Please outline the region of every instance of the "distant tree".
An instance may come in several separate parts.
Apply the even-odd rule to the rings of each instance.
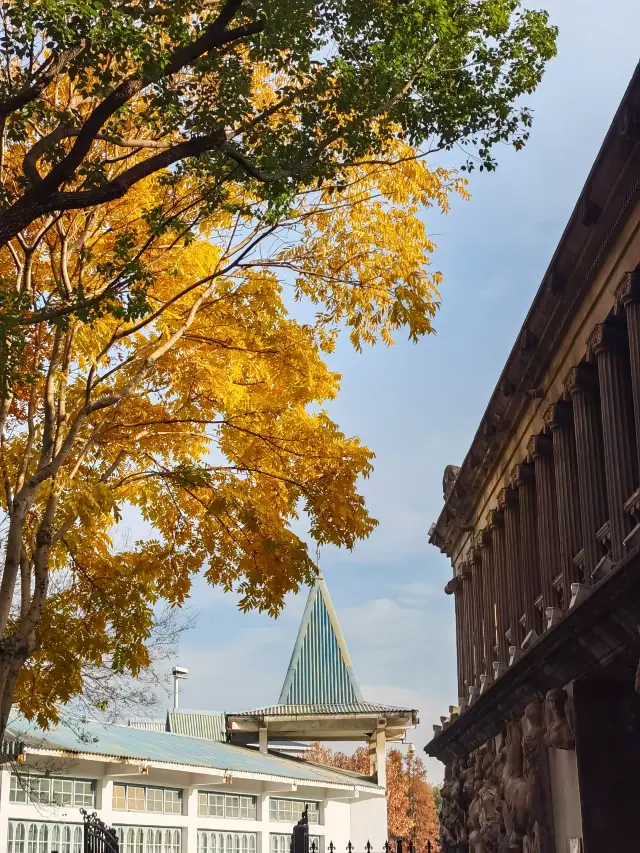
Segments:
[[[422,760],[405,756],[397,749],[392,749],[387,752],[386,763],[388,827],[389,838],[404,838],[414,840],[417,851],[424,851],[429,840],[432,844],[434,853],[438,850],[439,829],[433,788],[428,782],[425,768]],[[314,762],[369,775],[369,758],[367,748],[359,747],[351,754],[336,752],[318,743],[313,743],[308,756]]]

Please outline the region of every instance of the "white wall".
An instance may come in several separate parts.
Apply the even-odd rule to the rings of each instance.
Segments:
[[[297,800],[316,801],[320,803],[320,824],[310,826],[309,833],[321,837],[320,853],[327,853],[329,842],[333,840],[337,853],[342,853],[350,839],[357,853],[362,853],[369,837],[377,852],[386,838],[386,801],[384,796],[363,800],[344,800],[346,792],[310,786],[293,788],[293,783],[274,783],[233,778],[231,784],[226,785],[212,777],[208,777],[214,784],[204,784],[202,774],[150,768],[148,775],[139,775],[136,764],[123,767],[122,775],[110,775],[119,768],[98,762],[80,760],[68,761],[57,759],[51,766],[50,775],[95,780],[96,798],[95,812],[109,825],[172,828],[182,829],[182,853],[197,853],[197,829],[257,833],[257,853],[270,853],[270,835],[274,833],[291,835],[293,823],[269,820],[269,800],[271,796]],[[77,823],[82,820],[78,808],[42,805],[31,803],[9,803],[10,772],[6,765],[0,774],[0,853],[6,853],[8,820],[62,823]],[[168,787],[182,790],[182,815],[112,810],[113,784]],[[198,790],[220,793],[254,795],[257,799],[256,820],[198,816]],[[42,759],[28,758],[35,772],[42,772],[44,765]]]
[[[361,800],[353,800],[350,811],[351,831],[351,839],[356,851],[363,851],[367,842],[371,843],[374,851],[382,851],[383,846],[387,839],[387,807],[386,798],[380,797]]]

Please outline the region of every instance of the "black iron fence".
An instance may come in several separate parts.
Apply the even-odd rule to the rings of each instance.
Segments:
[[[348,853],[437,853],[437,849],[430,840],[423,846],[417,846],[409,839],[398,838],[385,842],[379,850],[372,845],[369,841],[364,845],[364,849],[361,851],[349,841],[344,849]],[[342,851],[330,841],[326,848],[326,853],[342,853]],[[318,849],[315,841],[311,841],[308,848],[309,853],[321,853]],[[292,846],[292,853],[298,853],[293,848]]]
[[[119,847],[116,831],[100,820],[95,812],[90,814],[86,810],[80,809],[84,823],[84,853],[118,853]]]
[[[384,842],[379,850],[374,847],[369,840],[364,846],[364,850],[359,850],[349,841],[344,849],[345,853],[437,853],[437,849],[430,840],[423,846],[416,846],[412,839],[396,838]],[[317,842],[309,839],[309,829],[307,812],[305,811],[295,827],[291,839],[290,853],[320,853]],[[327,845],[325,853],[343,853],[331,840]]]

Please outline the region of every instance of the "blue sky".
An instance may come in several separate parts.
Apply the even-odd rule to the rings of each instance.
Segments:
[[[458,201],[446,218],[429,212],[426,226],[438,245],[432,267],[443,271],[442,307],[436,319],[437,334],[415,345],[399,340],[393,349],[381,347],[356,355],[344,342],[332,359],[332,367],[343,374],[342,392],[329,412],[347,433],[359,435],[376,453],[375,473],[363,486],[370,508],[381,523],[372,536],[350,553],[325,549],[320,560],[366,699],[418,707],[422,726],[411,736],[420,754],[431,733],[431,726],[456,698],[453,604],[442,590],[452,570],[447,559],[427,543],[427,530],[441,509],[443,468],[462,461],[502,367],[639,57],[640,5],[637,0],[539,0],[560,28],[559,55],[550,65],[540,89],[525,101],[535,109],[532,137],[524,152],[501,151],[495,175],[472,174],[470,203]],[[307,594],[292,598],[277,622],[261,614],[240,614],[234,597],[198,584],[194,604],[199,616],[196,628],[184,636],[176,663],[190,668],[190,679],[183,683],[183,707],[236,710],[277,701]],[[434,782],[442,778],[442,765],[429,759],[428,772]]]

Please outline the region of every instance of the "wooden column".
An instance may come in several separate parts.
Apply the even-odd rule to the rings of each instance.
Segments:
[[[571,584],[580,580],[574,560],[582,548],[582,532],[577,459],[572,406],[565,402],[559,402],[549,407],[543,419],[551,431],[553,446],[553,454],[558,515],[558,523],[563,592],[563,609],[568,610],[571,599]]]
[[[602,431],[602,419],[598,388],[598,372],[594,365],[582,363],[570,371],[565,382],[565,388],[571,398],[573,404],[577,467],[580,496],[582,542],[584,550],[585,584],[591,585],[593,571],[603,555],[601,546],[596,535],[607,520],[608,514],[604,464],[604,449]]]
[[[506,664],[509,659],[509,644],[506,635],[509,625],[509,612],[507,596],[507,571],[504,514],[501,508],[490,512],[490,520],[492,531],[492,544],[494,559],[495,589],[497,648],[497,661],[502,664]]]
[[[624,503],[631,497],[637,486],[637,456],[631,383],[631,372],[626,330],[621,324],[605,323],[595,327],[589,340],[589,351],[596,359],[600,385],[606,481],[611,532],[612,559],[615,563],[625,555],[624,539],[632,527],[631,517],[624,510]]]
[[[473,683],[473,649],[472,616],[472,579],[470,566],[467,562],[461,566],[460,577],[461,582],[462,620],[463,668],[463,691],[460,695],[461,699],[468,698],[468,689]]]
[[[503,509],[505,522],[505,540],[507,587],[507,597],[509,613],[509,624],[511,645],[519,647],[525,637],[520,619],[525,612],[524,578],[522,569],[520,531],[520,509],[517,490],[513,488],[502,489],[498,502]]]
[[[492,675],[492,666],[494,659],[494,646],[496,641],[495,624],[495,586],[494,563],[491,532],[485,529],[478,536],[476,545],[480,548],[481,562],[481,575],[482,603],[483,668],[480,675]]]
[[[561,572],[559,531],[552,440],[543,434],[531,437],[528,448],[529,456],[533,460],[535,469],[537,513],[538,541],[542,588],[543,612],[556,606],[553,582]]]
[[[638,470],[640,471],[640,266],[635,271],[626,275],[618,291],[618,298],[624,310],[627,324],[630,357],[631,379],[635,421],[635,432]]]
[[[521,464],[516,467],[512,474],[512,485],[517,491],[520,508],[520,562],[523,585],[525,624],[525,631],[526,635],[537,627],[535,600],[542,594],[542,586],[538,542],[537,502],[534,464]]]
[[[455,627],[456,631],[457,673],[458,689],[458,696],[460,699],[464,697],[464,675],[465,663],[463,625],[462,581],[460,577],[457,575],[449,581],[445,587],[445,593],[454,596]]]
[[[484,651],[482,614],[483,606],[481,562],[481,554],[479,548],[473,548],[470,555],[471,581],[471,601],[472,643],[473,659],[471,684],[479,689],[480,683],[479,677],[483,670],[483,655]]]

